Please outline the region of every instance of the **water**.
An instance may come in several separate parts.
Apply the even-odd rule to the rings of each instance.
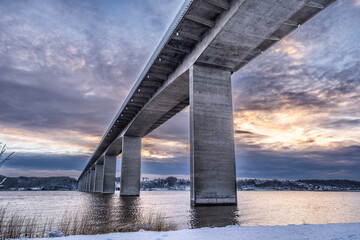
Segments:
[[[2,191],[0,195],[0,208],[5,206],[7,213],[15,213],[28,216],[35,216],[38,223],[51,219],[58,222],[64,216],[72,216],[76,214],[91,214],[96,222],[110,224],[117,222],[125,222],[131,220],[138,220],[154,213],[161,212],[170,221],[176,223],[178,228],[194,228],[208,226],[223,226],[234,224],[250,226],[261,225],[315,224],[340,223],[360,222],[360,192],[332,192],[258,191],[248,191],[238,192],[238,206],[196,207],[190,207],[189,191],[155,191],[141,192],[141,197],[120,197],[118,192],[113,195],[105,195],[71,191],[66,192],[54,191],[7,192]]]

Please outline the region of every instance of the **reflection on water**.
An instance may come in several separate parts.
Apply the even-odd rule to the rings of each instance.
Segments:
[[[133,222],[137,222],[155,213],[162,212],[166,219],[177,224],[178,228],[191,228],[236,225],[265,225],[314,224],[360,222],[360,192],[238,192],[238,206],[215,206],[209,207],[205,206],[195,207],[190,207],[189,192],[183,191],[141,192],[141,197],[120,197],[118,192],[113,195],[106,195],[78,192],[0,192],[0,207],[5,207],[8,213],[14,213],[35,216],[39,224],[50,216],[54,217],[54,221],[60,221],[64,214],[71,215],[79,214],[84,215],[89,214],[96,225],[116,226],[120,223],[125,224]]]
[[[138,222],[141,217],[141,212],[139,202],[139,197],[129,196],[127,197],[120,197],[120,200],[121,208],[119,212],[119,218],[120,222],[126,224],[132,222]]]
[[[209,227],[222,227],[230,225],[240,225],[241,222],[237,214],[237,206],[198,206],[196,207],[192,207],[192,213],[190,223],[192,228]]]

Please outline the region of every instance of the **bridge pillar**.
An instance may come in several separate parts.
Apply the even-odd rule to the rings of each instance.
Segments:
[[[88,170],[88,176],[87,187],[87,191],[90,192],[91,192],[91,170]]]
[[[89,169],[90,175],[90,190],[88,191],[93,192],[94,192],[94,185],[95,175],[95,171],[96,170],[92,169],[90,171]]]
[[[78,191],[82,191],[81,186],[82,186],[82,182],[81,179],[78,179]]]
[[[79,187],[80,191],[84,191],[84,177],[82,177],[79,182]]]
[[[83,176],[80,181],[80,190],[83,191],[84,191],[84,176]]]
[[[95,166],[95,173],[94,188],[94,192],[103,192],[103,164],[96,163]]]
[[[190,107],[190,155],[191,201],[192,205],[212,205],[237,204],[234,139],[232,102],[231,79],[231,72],[227,70],[216,69],[216,68],[195,65],[190,68],[190,83],[189,87]]]
[[[83,188],[82,186],[83,191],[86,191],[86,172],[83,176]]]
[[[123,196],[139,196],[140,188],[140,178],[141,156],[141,137],[136,137],[124,136],[122,142],[122,161],[121,172],[120,195]]]
[[[88,188],[89,182],[89,175],[87,171],[86,175],[85,186],[85,191],[88,191],[90,189]]]
[[[102,193],[114,193],[115,191],[115,186],[116,166],[116,156],[106,155],[105,153],[104,157],[103,172],[103,189]]]

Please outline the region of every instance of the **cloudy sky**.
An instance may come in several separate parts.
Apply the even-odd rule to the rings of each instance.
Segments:
[[[0,174],[11,176],[78,176],[145,65],[183,2],[179,0],[87,1],[1,0],[0,8],[0,141],[7,144],[7,152],[16,151],[14,157],[0,170]],[[360,179],[360,0],[339,0],[247,65],[232,76],[237,174],[237,178],[277,178],[288,179],[311,178],[337,178]],[[187,178],[189,174],[189,113],[187,108],[143,139],[142,160],[142,176],[155,177],[173,175]]]

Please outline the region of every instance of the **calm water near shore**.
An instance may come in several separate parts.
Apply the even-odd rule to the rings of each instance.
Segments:
[[[189,200],[189,191],[157,191],[141,192],[141,197],[120,197],[118,192],[113,195],[94,194],[74,191],[39,191],[17,192],[1,191],[0,196],[0,208],[5,207],[7,212],[36,217],[39,225],[44,221],[53,220],[56,224],[64,215],[69,216],[80,214],[91,214],[95,223],[104,224],[110,224],[131,219],[137,220],[158,212],[163,213],[168,220],[176,223],[179,229],[213,226],[223,226],[234,224],[251,226],[258,225],[318,224],[360,222],[360,192],[307,192],[301,191],[297,192],[291,191],[246,191],[238,192],[238,206],[198,207],[191,207]]]

